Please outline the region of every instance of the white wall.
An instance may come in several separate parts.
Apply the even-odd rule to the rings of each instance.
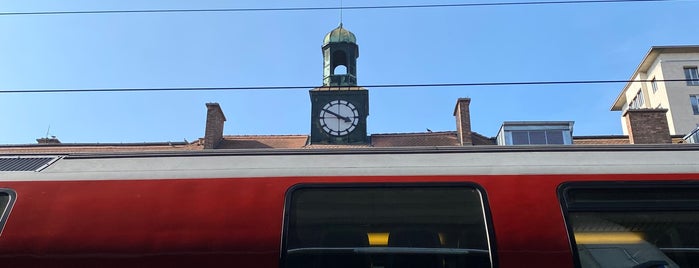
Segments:
[[[671,135],[679,134],[683,135],[688,133],[695,129],[699,123],[699,115],[694,115],[690,101],[690,95],[699,95],[699,86],[688,86],[685,81],[678,81],[676,82],[665,82],[663,86],[663,93],[666,103],[668,110],[668,120]],[[699,66],[699,53],[674,53],[672,54],[663,54],[658,57],[662,70],[662,74],[664,78],[669,80],[676,79],[685,79],[684,67],[695,67]]]
[[[674,82],[657,82],[658,88],[654,93],[650,82],[632,82],[624,94],[628,105],[632,102],[639,90],[643,92],[645,102],[643,108],[663,108],[668,109],[667,118],[671,135],[683,135],[688,133],[695,129],[699,124],[699,114],[694,116],[689,97],[691,95],[699,95],[699,86],[687,86],[686,81],[678,81]],[[651,65],[646,72],[640,72],[635,74],[632,80],[668,80],[685,79],[684,67],[694,67],[699,66],[699,53],[665,53],[659,55]],[[628,136],[625,119],[622,116],[621,120],[623,133]]]

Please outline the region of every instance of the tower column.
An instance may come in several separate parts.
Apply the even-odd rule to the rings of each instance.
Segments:
[[[356,43],[356,38],[353,33],[343,28],[342,23],[341,25],[326,35],[322,48],[324,60],[324,75],[323,86],[357,86],[357,82],[356,61],[359,56],[358,46]],[[339,72],[338,66],[344,67],[344,71]]]

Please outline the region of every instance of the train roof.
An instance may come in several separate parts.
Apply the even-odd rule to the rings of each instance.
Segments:
[[[40,158],[47,162],[33,170],[12,170],[0,160],[0,181],[29,180],[111,180],[134,179],[231,178],[297,177],[330,176],[415,176],[552,174],[636,174],[699,173],[699,145],[689,144],[650,145],[562,146],[511,146],[384,148],[312,149],[266,150],[262,149],[240,150],[171,151],[126,153],[86,153],[59,155],[0,155],[5,162],[13,159],[28,162]]]

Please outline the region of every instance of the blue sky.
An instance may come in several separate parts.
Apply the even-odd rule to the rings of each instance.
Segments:
[[[285,86],[318,86],[322,84],[322,56],[320,48],[324,35],[339,24],[339,11],[318,11],[112,14],[0,16],[0,90],[47,89]],[[697,1],[672,2],[442,8],[416,9],[344,10],[344,26],[357,35],[360,52],[358,63],[358,84],[363,85],[392,84],[591,80],[627,80],[651,46],[699,44],[699,28],[696,21]],[[224,134],[310,134],[310,101],[307,89],[301,90],[267,90],[156,92],[0,94],[0,144],[35,143],[35,139],[46,135],[48,129],[63,142],[136,142],[193,140],[203,136],[207,102],[219,102],[227,117]],[[503,121],[538,120],[575,120],[574,135],[620,135],[619,112],[608,111],[624,84],[596,84],[591,85],[559,85],[429,88],[370,88],[369,133],[423,132],[427,128],[436,131],[450,131],[456,128],[452,114],[457,98],[471,97],[472,130],[493,137]],[[133,0],[69,1],[36,1],[0,0],[0,12],[165,9],[246,8],[338,6],[340,1],[299,0],[291,1],[137,1]],[[455,1],[343,1],[346,6],[466,3]]]

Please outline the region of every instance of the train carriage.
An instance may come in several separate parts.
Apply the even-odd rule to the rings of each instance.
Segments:
[[[433,267],[446,268],[469,267],[699,267],[699,147],[688,144],[601,146],[452,147],[320,150],[248,150],[185,152],[48,155],[0,155],[0,203],[3,209],[0,239],[0,262],[9,267],[360,267],[373,268]]]

